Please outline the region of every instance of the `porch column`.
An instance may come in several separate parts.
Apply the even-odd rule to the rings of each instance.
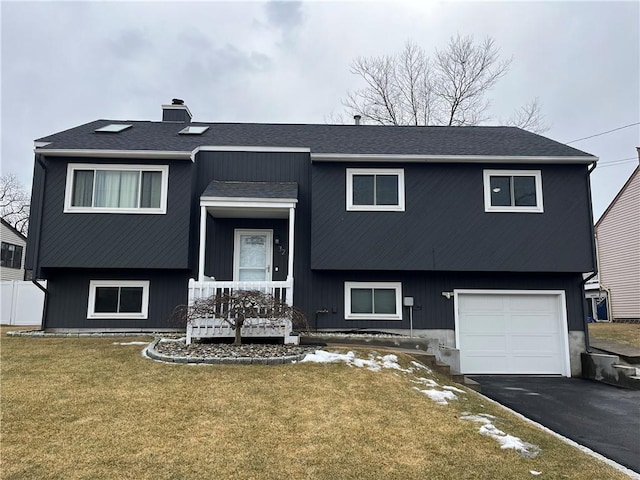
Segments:
[[[291,285],[290,291],[287,296],[287,302],[291,305],[293,305],[293,282],[294,254],[295,210],[295,206],[289,207],[289,220],[288,243],[288,248],[289,252],[288,259],[288,270],[287,281]]]
[[[207,211],[205,206],[201,206],[200,211],[200,222],[199,251],[198,274],[198,281],[204,281],[205,259],[206,243],[206,229]]]

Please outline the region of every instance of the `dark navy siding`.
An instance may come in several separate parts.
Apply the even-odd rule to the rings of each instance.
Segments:
[[[311,227],[311,187],[310,158],[308,153],[248,152],[200,152],[196,157],[197,174],[195,191],[198,197],[207,187],[212,180],[229,181],[296,182],[298,186],[298,203],[296,207],[295,220],[294,303],[302,309],[311,304],[311,294],[312,290],[310,263]],[[257,225],[265,225],[265,228],[274,228],[274,234],[282,232],[280,240],[286,243],[288,239],[287,229],[288,220],[267,220],[263,221],[242,219],[217,219],[208,221],[212,228],[218,231],[214,236],[214,243],[207,242],[207,262],[210,267],[213,259],[213,272],[216,279],[226,280],[232,278],[233,244],[233,228],[239,228],[234,225]],[[286,272],[286,256],[278,260],[284,262],[281,273]],[[199,243],[196,238],[195,245],[197,250]],[[273,250],[277,256],[277,248]],[[205,273],[210,274],[206,267]],[[274,272],[274,279],[278,279]]]
[[[304,309],[313,327],[320,329],[348,329],[357,328],[380,329],[410,329],[408,310],[405,308],[402,321],[358,320],[344,320],[344,281],[385,281],[402,282],[402,295],[414,297],[413,327],[417,329],[454,329],[454,300],[443,297],[441,292],[451,292],[456,289],[544,290],[564,290],[566,295],[569,330],[583,330],[583,293],[580,274],[546,274],[439,272],[325,272],[315,271],[313,277],[313,303]],[[329,313],[315,313],[326,309]]]
[[[241,219],[213,218],[209,217],[207,224],[208,228],[208,247],[205,257],[205,276],[212,276],[218,280],[233,280],[234,238],[236,229],[262,229],[273,230],[273,241],[278,240],[280,245],[273,244],[272,281],[286,280],[288,263],[288,220],[274,219]],[[283,248],[285,254],[281,253],[278,246]]]
[[[49,297],[48,298],[46,329],[74,329],[78,328],[99,329],[145,329],[176,328],[180,326],[170,317],[174,308],[187,303],[189,271],[183,270],[104,270],[57,269],[47,271]],[[88,296],[90,280],[114,280],[150,280],[149,303],[149,314],[147,320],[107,319],[87,319]]]
[[[34,164],[34,169],[32,187],[32,191],[30,206],[30,217],[29,233],[27,240],[25,259],[25,270],[31,270],[35,268],[37,259],[36,255],[40,238],[42,215],[42,210],[41,206],[43,201],[45,173],[40,164],[36,161]],[[34,278],[37,278],[37,272],[35,272]]]
[[[188,161],[172,161],[163,163],[169,165],[169,185],[167,211],[165,215],[124,214],[63,213],[67,165],[71,161],[81,163],[136,163],[132,161],[83,159],[66,160],[61,158],[46,159],[47,166],[44,210],[42,214],[39,265],[44,268],[147,268],[182,269],[189,268],[189,241],[191,222],[192,163]]]
[[[524,169],[513,165],[441,164],[404,164],[406,212],[346,212],[346,168],[367,166],[342,163],[314,163],[312,171],[313,184],[312,213],[312,268],[327,270],[395,270],[550,272],[586,272],[594,270],[589,195],[589,180],[586,165],[545,165],[529,168],[542,170],[544,213],[488,213],[484,211],[483,169]],[[386,166],[398,168],[397,164],[392,165],[376,164],[377,168]]]

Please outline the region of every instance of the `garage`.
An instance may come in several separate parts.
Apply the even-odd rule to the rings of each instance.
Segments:
[[[463,374],[537,374],[570,376],[565,291],[479,290],[454,290],[456,345],[460,353],[460,368]]]

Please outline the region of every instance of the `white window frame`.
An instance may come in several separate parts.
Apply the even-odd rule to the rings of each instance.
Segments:
[[[540,213],[544,213],[543,200],[542,175],[540,170],[483,170],[484,196],[485,212],[505,212]],[[535,178],[536,196],[537,205],[533,206],[491,206],[491,187],[490,178],[493,176],[523,177],[525,176],[529,177],[533,176]]]
[[[91,280],[89,284],[89,293],[88,300],[87,319],[148,319],[149,297],[149,286],[150,282],[147,280]],[[96,289],[99,287],[143,287],[142,298],[142,311],[138,313],[134,312],[117,313],[109,312],[103,312],[95,313]]]
[[[405,194],[404,169],[370,168],[346,168],[346,211],[405,211]],[[396,175],[398,179],[398,205],[353,205],[353,179],[354,175]]]
[[[345,320],[402,320],[403,307],[402,300],[402,282],[345,282],[344,286]],[[355,314],[351,313],[351,289],[355,288],[370,289],[394,289],[396,301],[396,314]]]
[[[107,213],[130,214],[166,214],[167,206],[168,187],[169,165],[139,165],[117,164],[93,164],[69,163],[67,169],[67,174],[65,190],[64,213]],[[140,207],[130,208],[72,206],[73,192],[73,181],[76,170],[103,170],[126,171],[160,171],[162,174],[161,187],[160,208],[142,208]],[[95,173],[94,175],[94,189],[95,187]],[[139,176],[141,181],[142,175]]]

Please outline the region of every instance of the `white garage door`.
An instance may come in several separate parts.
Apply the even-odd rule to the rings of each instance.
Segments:
[[[456,290],[455,294],[456,314],[456,341],[460,354],[460,366],[463,374],[551,374],[570,376],[565,296],[563,291],[522,291]]]

